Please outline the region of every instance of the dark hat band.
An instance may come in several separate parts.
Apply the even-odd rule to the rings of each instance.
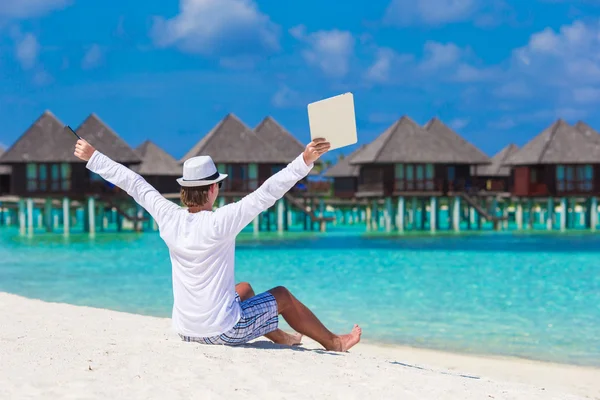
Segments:
[[[182,179],[183,181],[188,182],[198,181],[211,180],[215,180],[219,178],[220,174],[218,171],[216,173],[208,177],[203,178],[199,179],[191,179],[193,180]]]

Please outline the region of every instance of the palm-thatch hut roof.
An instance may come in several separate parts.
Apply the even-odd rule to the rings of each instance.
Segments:
[[[576,128],[587,137],[587,138],[596,143],[600,143],[600,133],[599,133],[586,123],[582,121],[578,121],[575,125],[575,129]]]
[[[210,155],[215,163],[261,163],[286,164],[291,160],[279,151],[267,141],[262,139],[252,130],[241,121],[238,117],[233,114],[229,114],[221,121],[188,152],[180,162],[199,155]]]
[[[79,136],[86,140],[96,148],[100,152],[107,155],[116,162],[133,164],[141,162],[141,158],[137,154],[119,135],[101,120],[96,114],[92,113],[76,130]]]
[[[303,152],[306,147],[300,141],[273,118],[271,116],[267,116],[254,128],[254,132],[264,141],[269,143],[287,159],[287,162],[291,162]],[[317,175],[320,173],[315,169],[311,169],[309,175]],[[314,165],[322,165],[322,160],[317,160]]]
[[[504,165],[528,165],[551,164],[596,164],[600,163],[600,142],[592,139],[575,127],[570,125],[563,120],[559,119],[535,137],[520,149],[505,160]]]
[[[511,171],[509,166],[504,165],[505,160],[517,151],[519,147],[514,144],[510,144],[504,148],[492,157],[490,165],[479,166],[473,167],[473,174],[477,176],[492,177],[506,177],[510,176]]]
[[[141,159],[141,163],[131,168],[135,171],[142,176],[179,176],[183,173],[181,167],[178,161],[164,150],[149,140],[147,140],[138,147],[135,150]]]
[[[349,163],[360,153],[367,145],[363,145],[344,158],[339,160],[337,163],[325,171],[324,176],[331,178],[359,177],[359,166],[354,164]]]
[[[469,164],[463,153],[448,145],[447,140],[421,127],[407,116],[403,116],[383,133],[361,151],[349,162],[353,164],[379,164],[402,163],[423,163],[444,164],[448,163],[459,164]]]
[[[304,151],[305,146],[297,140],[294,136],[275,120],[270,115],[260,122],[254,131],[262,140],[267,142],[286,157],[287,157],[289,162],[293,161],[296,157]]]
[[[55,116],[49,111],[45,111],[0,158],[1,163],[53,162],[74,162],[78,160],[73,154],[75,145],[75,140],[73,135],[65,131],[64,124]]]
[[[450,147],[458,154],[462,154],[463,159],[460,163],[473,165],[482,164],[489,164],[491,161],[488,156],[453,130],[436,117],[435,117],[425,124],[424,128],[435,135],[445,140],[449,147]]]
[[[10,166],[0,165],[0,175],[9,175],[12,173],[12,169]],[[4,148],[0,146],[0,160],[5,152],[5,150]]]

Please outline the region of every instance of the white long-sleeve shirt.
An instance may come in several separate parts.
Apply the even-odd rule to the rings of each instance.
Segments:
[[[241,310],[235,298],[234,264],[235,238],[240,231],[262,212],[268,209],[310,171],[314,164],[307,166],[301,154],[285,168],[271,177],[256,190],[239,201],[219,208],[215,211],[204,211],[192,213],[165,198],[139,175],[96,150],[87,164],[87,168],[125,191],[153,217],[159,227],[161,237],[168,247],[171,259],[174,303],[172,314],[173,327],[179,334],[195,337],[207,337],[221,334],[231,329],[241,318]]]

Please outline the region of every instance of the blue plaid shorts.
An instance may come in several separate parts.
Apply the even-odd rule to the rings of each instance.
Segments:
[[[240,319],[236,325],[228,331],[220,335],[211,337],[192,337],[180,335],[183,340],[189,342],[196,342],[206,344],[212,344],[229,345],[233,346],[243,344],[274,331],[278,328],[278,307],[274,296],[269,291],[255,296],[242,302],[236,292],[236,301],[240,303],[242,314]]]

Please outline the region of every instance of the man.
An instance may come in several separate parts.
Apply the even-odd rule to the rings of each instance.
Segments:
[[[87,168],[124,190],[154,218],[159,227],[161,237],[168,246],[172,265],[174,303],[172,317],[174,328],[183,340],[208,344],[239,345],[265,335],[276,343],[295,344],[301,339],[296,335],[289,335],[278,329],[278,314],[282,315],[294,330],[317,341],[328,351],[346,351],[359,342],[362,330],[356,324],[349,335],[336,335],[329,331],[306,306],[301,303],[285,287],[277,287],[255,296],[251,289],[242,296],[236,293],[234,282],[234,264],[235,238],[240,231],[261,213],[269,208],[310,171],[316,160],[330,148],[330,144],[322,139],[311,142],[300,155],[285,168],[274,175],[256,190],[239,201],[212,211],[222,182],[228,175],[219,174],[210,156],[193,157],[184,163],[182,176],[178,181],[181,186],[181,199],[186,208],[180,207],[162,196],[140,176],[97,151],[84,140],[78,140],[75,151],[77,157],[87,162]]]

